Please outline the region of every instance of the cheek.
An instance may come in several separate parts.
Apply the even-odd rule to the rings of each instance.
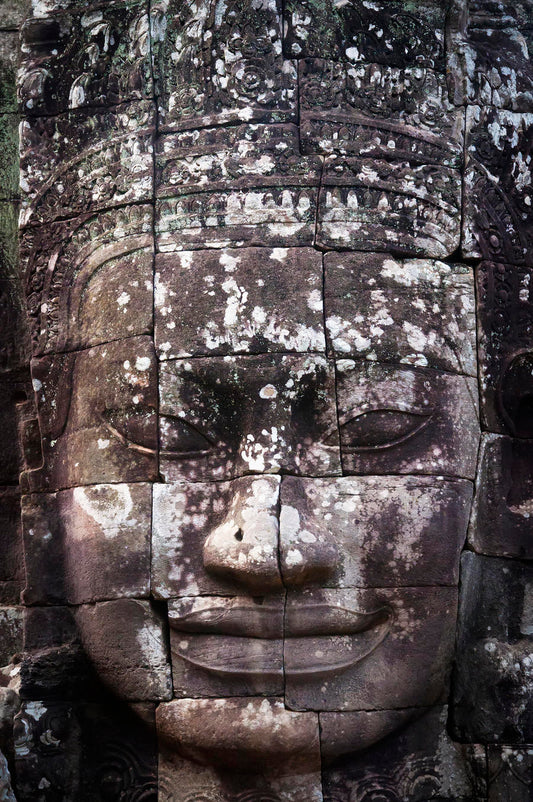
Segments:
[[[305,479],[284,476],[281,491],[280,546],[281,563],[288,571],[292,554],[298,551],[305,563],[306,556],[321,550],[324,554],[335,548],[336,568],[324,584],[328,587],[395,587],[457,585],[459,556],[466,537],[473,488],[468,480],[420,476],[351,476],[333,479]]]
[[[74,488],[54,494],[63,535],[63,555],[67,598],[69,602],[75,604],[127,597],[147,598],[149,594],[150,547],[151,531],[151,485],[147,483],[132,484],[98,485]]]
[[[172,686],[163,620],[150,602],[131,599],[120,599],[78,607],[75,614],[76,622],[85,652],[103,683],[121,698],[133,701],[163,700],[171,698]]]

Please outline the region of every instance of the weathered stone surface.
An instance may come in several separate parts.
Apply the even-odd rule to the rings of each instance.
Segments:
[[[76,604],[123,597],[147,597],[150,589],[151,484],[129,484],[98,485],[70,489],[54,494],[34,494],[23,498],[23,528],[25,543],[26,586],[24,592],[25,604],[57,602]]]
[[[19,658],[23,645],[23,608],[14,606],[0,606],[0,665],[3,666],[13,662],[14,657]]]
[[[489,745],[487,749],[488,755],[488,802],[529,802],[533,780],[533,748],[525,746],[521,748],[506,746],[495,746]]]
[[[80,348],[152,331],[153,267],[153,211],[151,206],[141,205],[126,207],[93,215],[83,215],[73,220],[24,229],[21,242],[21,265],[24,270],[28,310],[28,325],[31,329],[33,350],[36,354]]]
[[[25,120],[20,128],[22,208],[21,225],[42,223],[120,204],[150,200],[153,196],[153,157],[152,146],[155,112],[152,104],[146,101],[128,104],[104,111],[92,110],[90,114],[85,110],[66,113],[53,117],[42,117]]]
[[[449,104],[444,76],[422,66],[410,67],[406,69],[375,64],[357,64],[315,58],[299,61],[300,103],[300,128],[304,153],[338,153],[369,158],[385,158],[393,161],[452,167],[462,166],[463,111]]]
[[[279,351],[325,351],[322,290],[322,255],[310,248],[294,249],[271,249],[262,247],[217,251],[192,251],[173,254],[158,254],[156,259],[155,340],[160,359],[191,356]]]
[[[464,256],[520,265],[524,264],[531,265],[533,261],[533,238],[529,224],[533,194],[531,186],[531,155],[533,124],[533,115],[471,105],[467,110],[466,133],[466,164],[464,198],[463,240],[462,247]]]
[[[240,477],[232,482],[155,484],[153,488],[153,523],[151,588],[153,594],[160,598],[184,597],[215,594],[229,595],[256,588],[258,594],[271,590],[280,591],[282,586],[278,560],[278,519],[280,478],[274,476]]]
[[[99,677],[107,687],[120,698],[135,701],[156,701],[170,698],[172,687],[163,621],[152,605],[144,600],[121,599],[89,605],[83,605],[75,609],[75,618],[84,648]]]
[[[332,479],[305,479],[283,476],[280,499],[280,565],[285,586],[321,581],[322,587],[394,587],[428,585],[455,585],[458,580],[459,557],[466,535],[472,490],[470,482],[431,477],[366,476]]]
[[[443,699],[453,648],[457,606],[457,591],[453,588],[436,587],[432,588],[403,588],[317,590],[289,591],[287,598],[285,622],[284,665],[286,684],[286,703],[291,709],[329,711],[391,709],[431,705]]]
[[[259,603],[248,597],[196,597],[176,599],[169,603],[169,617],[174,693],[174,697],[228,697],[237,696],[282,695],[284,689],[283,666],[283,626],[284,596],[271,596]]]
[[[80,731],[73,706],[67,703],[43,701],[26,701],[16,717],[14,729],[15,747],[15,789],[18,799],[33,802],[54,802],[59,799],[69,802],[74,802],[78,797],[78,770],[80,758]]]
[[[231,357],[211,357],[163,362],[160,369],[160,470],[169,482],[182,479],[197,481],[229,479],[240,474],[287,471],[299,474],[328,475],[340,473],[333,365],[321,356],[273,355]]]
[[[400,66],[411,64],[443,68],[444,64],[444,34],[447,4],[439,0],[412,4],[398,0],[392,2],[352,3],[331,2],[331,0],[288,0],[284,9],[284,19],[287,33],[283,43],[286,54],[291,57],[321,56],[328,58],[342,58],[354,63],[367,61]]]
[[[296,119],[297,91],[295,64],[282,56],[282,34],[281,1],[273,0],[251,6],[241,0],[234,0],[216,14],[210,0],[201,0],[193,4],[172,0],[167,3],[156,4],[152,10],[152,33],[155,72],[158,84],[160,118],[163,129],[179,130],[245,121],[276,121]]]
[[[384,365],[358,360],[338,360],[337,365],[337,388],[341,450],[344,471],[349,473],[374,474],[400,473],[405,474],[443,474],[473,479],[475,475],[479,433],[477,383],[473,378],[425,369]]]
[[[533,345],[532,303],[530,285],[533,275],[533,270],[529,267],[487,262],[482,262],[477,272],[478,304],[480,394],[483,427],[491,431],[525,438],[533,436],[531,428],[530,400],[532,391],[529,363]]]
[[[427,802],[432,799],[441,802],[482,802],[486,801],[485,750],[481,747],[464,746],[453,742],[446,732],[446,708],[434,708],[417,720],[392,738],[385,739],[370,752],[367,751],[338,767],[327,770],[323,775],[324,789],[324,802],[343,802],[348,799],[357,802],[382,798],[392,801]],[[329,715],[333,719],[340,714],[320,714],[321,722]]]
[[[474,280],[471,268],[430,260],[396,260],[388,254],[346,253],[327,253],[324,258],[326,323],[331,347],[338,357],[351,356],[379,361],[430,367],[476,376],[476,342]]]
[[[533,559],[533,540],[531,534],[531,516],[533,512],[533,465],[531,457],[533,445],[530,440],[519,440],[492,434],[484,434],[481,444],[475,498],[469,530],[469,542],[474,551],[487,555],[513,557],[524,559]]]
[[[26,608],[24,620],[24,658],[21,665],[21,698],[33,700],[62,700],[86,698],[92,698],[102,691],[95,678],[82,647],[72,609],[64,606]]]
[[[44,463],[43,468],[27,472],[25,478],[30,490],[55,490],[70,486],[120,481],[145,481],[157,478],[156,364],[153,344],[150,338],[140,337],[114,342],[79,352],[43,357],[32,361],[32,372],[38,408]]]
[[[447,38],[447,51],[451,94],[455,103],[460,104],[470,102],[517,111],[531,111],[533,99],[533,71],[531,62],[532,22],[531,5],[529,0],[514,2],[506,1],[495,3],[490,0],[480,0],[469,5],[467,13],[453,14]]]
[[[22,458],[21,447],[18,441],[18,434],[19,406],[31,393],[31,387],[27,371],[19,372],[12,371],[0,376],[0,429],[3,434],[3,447],[0,456],[0,484],[16,485],[21,467]]]
[[[24,16],[29,11],[30,0],[4,0],[2,7],[0,10],[0,28],[7,30],[11,29],[16,30],[24,20]]]
[[[383,710],[340,712],[323,712],[319,713],[320,733],[320,743],[323,766],[328,767],[340,757],[347,757],[368,748],[402,726],[417,719],[428,711],[423,708],[409,708],[401,710]]]
[[[314,243],[318,188],[312,187],[284,188],[282,184],[276,187],[232,191],[228,190],[215,193],[206,192],[180,197],[173,200],[166,199],[156,202],[156,213],[157,249],[163,253],[193,249],[239,247],[243,245],[275,247],[309,246]]]
[[[191,699],[176,700],[159,706],[156,712],[156,722],[158,735],[179,754],[202,764],[220,766],[227,771],[232,770],[261,773],[266,770],[272,774],[301,774],[319,770],[320,764],[318,717],[317,713],[298,713],[287,710],[280,700],[269,698],[262,699],[234,698],[209,700]]]
[[[21,526],[20,521],[20,493],[17,487],[0,487],[0,552],[2,556],[0,563],[0,604],[15,605],[19,602],[24,580],[24,569]]]
[[[16,802],[16,800],[12,789],[11,778],[8,765],[6,758],[2,752],[0,752],[0,794],[3,802]]]
[[[317,244],[328,249],[348,249],[368,251],[384,251],[412,256],[443,258],[453,253],[460,244],[460,212],[461,178],[459,171],[433,165],[412,165],[405,161],[392,162],[382,159],[367,159],[335,155],[326,159],[318,209]]]
[[[22,29],[23,52],[24,56],[19,77],[19,95],[24,113],[30,116],[49,115],[76,108],[115,105],[124,101],[148,97],[152,91],[150,65],[148,8],[145,0],[112,0],[103,6],[97,2],[79,4],[66,9],[63,4],[56,8],[38,8],[35,17],[27,20]]]
[[[532,636],[533,632],[533,568],[529,564],[467,553],[463,556],[457,656],[453,685],[452,737],[469,742],[500,742],[508,744],[530,743],[533,739],[533,704],[531,691],[533,684]]]

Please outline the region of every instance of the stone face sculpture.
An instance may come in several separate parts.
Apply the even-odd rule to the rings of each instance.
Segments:
[[[490,4],[375,2],[338,0],[118,1],[36,0],[21,32],[21,256],[31,341],[35,420],[25,406],[22,525],[25,554],[25,657],[20,670],[22,707],[16,718],[17,789],[20,799],[156,799],[172,802],[341,802],[376,798],[494,800],[484,743],[492,742],[489,765],[518,760],[512,746],[530,741],[531,719],[518,678],[512,699],[485,701],[503,660],[519,650],[525,674],[530,619],[521,593],[531,569],[521,562],[508,577],[501,557],[528,558],[530,361],[528,200],[530,64],[516,40],[530,28],[524,3],[498,27],[497,40],[509,55],[490,67]],[[451,723],[455,743],[445,730],[458,610],[459,566],[468,531],[470,553],[463,556],[463,591]],[[510,590],[493,633],[488,618],[500,583]],[[506,621],[523,607],[519,645],[507,643]],[[483,656],[478,703],[470,697],[480,651]],[[473,618],[474,596],[487,600]],[[479,307],[479,375],[475,304]],[[480,414],[484,430],[479,470]],[[484,522],[502,521],[497,533]]]

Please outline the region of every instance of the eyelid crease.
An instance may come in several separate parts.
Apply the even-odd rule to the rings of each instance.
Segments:
[[[161,424],[163,420],[167,419],[178,422],[187,426],[200,436],[207,440],[211,447],[216,446],[216,435],[211,432],[206,433],[205,431],[200,429],[195,423],[193,423],[184,417],[170,413],[159,412],[159,426],[161,430]]]
[[[211,435],[205,433],[192,423],[181,416],[169,414],[160,414],[160,427],[162,419],[170,419],[171,422],[176,422],[190,429],[209,444],[208,448],[185,451],[180,451],[169,449],[160,449],[160,457],[175,460],[183,460],[193,458],[198,458],[206,456],[210,453],[211,449],[216,446],[215,441]]]
[[[123,445],[130,449],[134,450],[140,453],[150,455],[157,455],[157,449],[151,449],[128,439],[108,421],[107,421],[101,415],[102,421],[111,434],[118,439],[121,443]]]
[[[342,435],[341,438],[341,448],[347,453],[363,452],[383,450],[395,447],[404,443],[416,435],[428,425],[433,417],[435,409],[421,411],[409,410],[409,411],[396,408],[373,408],[348,418],[349,412],[344,416],[345,420],[341,423],[342,417],[339,421],[339,429],[350,422],[369,414],[376,413],[384,413],[388,412],[405,415],[411,415],[422,418],[420,422],[404,434],[382,444],[366,445],[356,446],[342,445]]]
[[[432,417],[435,411],[434,407],[429,408],[427,407],[423,408],[419,407],[405,409],[397,407],[388,406],[386,407],[372,406],[365,410],[354,415],[352,409],[339,417],[339,427],[343,426],[351,421],[372,413],[390,412],[400,414],[413,415],[421,417]]]

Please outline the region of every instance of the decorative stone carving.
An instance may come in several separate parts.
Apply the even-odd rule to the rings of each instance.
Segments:
[[[529,355],[533,348],[532,304],[530,294],[531,269],[525,266],[505,265],[500,263],[482,262],[478,270],[477,281],[478,290],[480,387],[482,422],[485,428],[490,431],[522,437],[531,437],[528,421],[528,408],[531,391],[531,377],[528,369]]]
[[[516,748],[509,746],[495,746],[489,745],[487,750],[488,754],[488,802],[526,802],[533,782],[532,767],[532,747]]]
[[[500,2],[495,4],[487,0],[478,0],[469,6],[467,14],[459,2],[455,4],[457,11],[452,15],[447,37],[450,87],[454,102],[460,104],[468,102],[516,111],[530,111],[533,98],[533,72],[531,62],[531,8],[529,2]]]
[[[155,125],[153,105],[145,101],[120,105],[108,110],[79,110],[50,117],[41,117],[25,120],[21,127],[21,165],[20,180],[23,193],[21,221],[23,225],[47,223],[58,218],[64,218],[128,203],[151,200],[153,195],[153,162],[152,143]]]
[[[531,232],[528,223],[531,213],[531,150],[533,117],[531,113],[520,113],[486,107],[469,106],[467,110],[466,131],[466,156],[463,234],[463,252],[465,257],[519,265],[532,265],[532,249]]]
[[[81,5],[71,2],[41,4],[33,18],[27,20],[21,30],[25,57],[19,78],[19,95],[24,113],[30,117],[54,114],[71,109],[87,107],[116,105],[124,101],[149,97],[151,90],[148,8],[144,0],[129,2],[122,0],[112,0],[103,6],[97,2]]]
[[[161,122],[165,129],[180,130],[205,127],[211,124],[230,123],[245,121],[283,121],[297,119],[296,72],[294,63],[282,57],[282,25],[280,0],[268,0],[251,6],[241,0],[233,0],[218,12],[209,0],[200,0],[192,5],[182,0],[153,3],[151,10],[152,32],[155,54],[157,89]]]
[[[37,354],[68,351],[152,331],[153,275],[153,210],[151,206],[128,206],[96,215],[83,215],[73,220],[24,229],[21,241],[21,261],[24,273],[33,352]]]
[[[388,709],[427,706],[442,701],[450,667],[446,655],[450,655],[455,631],[457,592],[455,588],[386,588],[368,589],[352,588],[294,591],[288,592],[284,645],[285,697],[290,709],[329,711]]]
[[[441,258],[449,256],[458,248],[460,236],[458,217],[460,206],[460,173],[448,168],[400,161],[396,162],[375,159],[370,162],[350,156],[337,155],[326,158],[318,209],[317,244],[321,247],[331,249],[349,249],[367,251],[389,251],[406,255]]]
[[[328,58],[344,58],[351,63],[372,62],[397,66],[413,63],[442,69],[444,65],[443,41],[445,24],[446,4],[438,0],[422,3],[414,9],[406,2],[341,3],[329,0],[297,0],[288,0],[285,9],[286,36],[284,44],[287,55],[291,57],[324,56]]]
[[[368,165],[372,157],[461,168],[462,162],[461,146],[462,140],[463,111],[449,104],[444,77],[433,71],[419,66],[402,69],[373,63],[356,65],[320,58],[304,59],[300,62],[300,102],[302,147],[305,153],[337,153],[362,157]]]
[[[441,474],[470,478],[475,476],[477,446],[479,438],[476,381],[471,378],[418,368],[398,368],[380,364],[346,359],[337,361],[339,425],[343,468],[346,473],[369,474]]]

